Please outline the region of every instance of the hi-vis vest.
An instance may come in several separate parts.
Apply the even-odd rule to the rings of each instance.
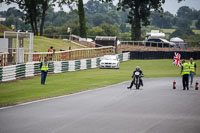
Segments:
[[[190,67],[190,71],[193,72],[195,72],[195,68],[194,65],[195,67],[195,62],[190,63],[192,62],[190,62],[188,63]]]
[[[188,63],[183,63],[185,64],[182,64],[183,69],[181,75],[190,74],[190,68]]]
[[[48,71],[48,63],[47,63],[46,67],[44,62],[43,61],[42,64],[41,70],[44,71]]]

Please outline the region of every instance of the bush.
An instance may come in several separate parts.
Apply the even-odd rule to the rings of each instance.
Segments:
[[[117,38],[121,41],[131,41],[131,33],[130,32],[126,32],[124,33],[120,33],[119,37]]]
[[[119,32],[119,30],[117,26],[116,25],[106,24],[108,23],[104,23],[99,26],[93,27],[92,28],[88,30],[88,35],[91,36],[118,36]]]

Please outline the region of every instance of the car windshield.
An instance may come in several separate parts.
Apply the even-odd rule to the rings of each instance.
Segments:
[[[117,57],[115,56],[105,56],[104,55],[103,60],[117,60]]]

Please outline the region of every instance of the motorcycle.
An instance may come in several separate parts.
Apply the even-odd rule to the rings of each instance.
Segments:
[[[141,84],[141,76],[139,72],[135,72],[135,85],[136,89],[139,89]]]

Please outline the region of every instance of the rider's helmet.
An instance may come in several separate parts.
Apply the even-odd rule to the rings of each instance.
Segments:
[[[140,67],[138,66],[136,66],[136,71],[139,71],[140,69]]]

